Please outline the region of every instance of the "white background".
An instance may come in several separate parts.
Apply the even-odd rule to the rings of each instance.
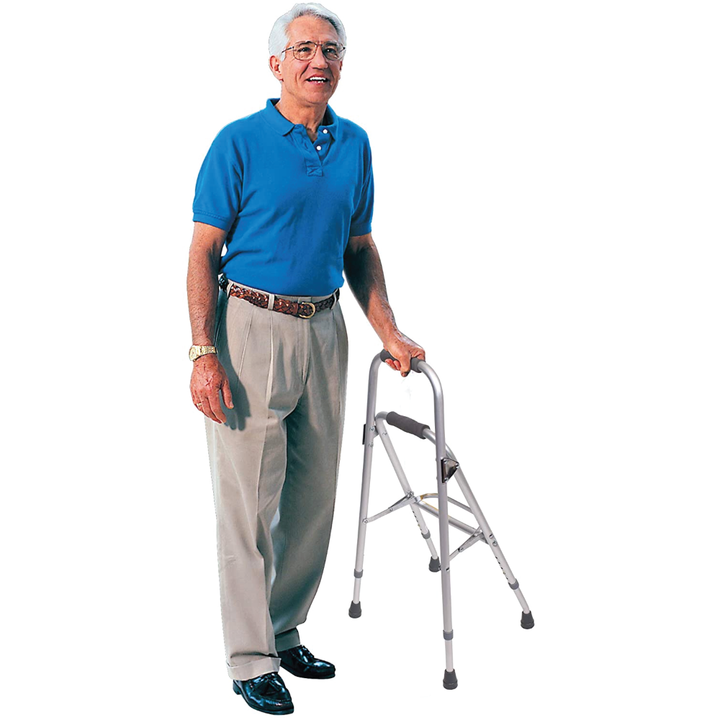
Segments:
[[[335,526],[324,580],[301,637],[315,653],[337,664],[338,678],[325,683],[286,678],[300,718],[398,716],[608,718],[717,717],[717,513],[720,343],[718,338],[719,20],[712,2],[491,2],[437,4],[333,0],[349,34],[343,79],[331,105],[368,130],[373,147],[376,184],[375,235],[399,327],[425,347],[445,389],[447,435],[534,612],[536,628],[520,629],[520,608],[486,546],[480,544],[453,563],[455,658],[459,687],[451,693],[441,687],[444,664],[439,577],[427,571],[428,555],[408,509],[369,527],[360,620],[350,620],[367,373],[380,344],[347,288],[342,299],[351,341],[349,393]],[[4,717],[251,717],[225,675],[216,573],[214,516],[202,420],[190,402],[185,276],[195,178],[205,152],[222,125],[259,109],[279,90],[266,65],[266,38],[288,3],[132,1],[113,2],[27,2],[2,12],[2,188],[4,247],[1,275],[3,348],[2,555],[1,702]],[[430,387],[423,376],[401,377],[382,367],[378,407],[432,422]],[[404,436],[396,441],[416,492],[434,489],[431,444]],[[378,442],[371,513],[402,495]]]

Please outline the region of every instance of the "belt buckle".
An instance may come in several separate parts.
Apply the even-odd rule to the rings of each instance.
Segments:
[[[315,304],[311,302],[301,302],[298,306],[298,317],[304,319],[308,319],[314,316],[316,309]],[[300,315],[300,305],[308,305],[312,307],[312,312],[308,315]]]

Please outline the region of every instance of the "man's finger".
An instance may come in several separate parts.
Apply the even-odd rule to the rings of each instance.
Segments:
[[[209,397],[209,410],[211,414],[207,413],[209,417],[217,422],[223,423],[227,420],[222,409],[219,398],[219,390],[212,393]]]
[[[217,418],[212,409],[207,402],[203,404],[203,413],[210,419],[215,422],[219,424],[223,423]]]
[[[205,414],[205,407],[209,406],[206,399],[201,395],[197,394],[193,399],[193,403],[198,411]]]
[[[216,422],[220,422],[215,415],[212,409],[211,404],[208,397],[204,396],[199,396],[197,399],[195,404],[197,408],[201,412],[210,419]]]
[[[410,371],[411,356],[409,351],[402,353],[402,359],[399,363],[399,368],[403,377],[407,376]]]
[[[222,393],[223,401],[226,407],[232,409],[234,406],[232,400],[229,383],[226,379],[223,383],[221,389]]]

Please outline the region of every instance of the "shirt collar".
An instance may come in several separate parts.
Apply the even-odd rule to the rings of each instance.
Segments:
[[[267,100],[266,106],[263,111],[263,116],[270,126],[277,132],[282,135],[286,135],[294,129],[295,125],[287,119],[275,108],[275,104],[279,101],[279,98],[272,98]],[[325,122],[320,125],[319,130],[326,129],[333,139],[337,141],[339,134],[339,118],[328,104],[325,117]]]

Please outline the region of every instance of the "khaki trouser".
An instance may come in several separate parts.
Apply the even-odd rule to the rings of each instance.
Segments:
[[[218,304],[216,342],[219,358],[228,374],[235,409],[225,410],[227,422],[221,425],[206,419],[206,426],[217,521],[217,538],[222,620],[228,672],[232,679],[245,680],[279,669],[278,652],[300,644],[297,626],[304,622],[319,585],[325,562],[332,522],[343,429],[348,353],[346,328],[339,303],[306,320],[265,309],[221,292]],[[318,301],[324,297],[305,297],[301,300]],[[280,296],[296,300],[298,296]]]

